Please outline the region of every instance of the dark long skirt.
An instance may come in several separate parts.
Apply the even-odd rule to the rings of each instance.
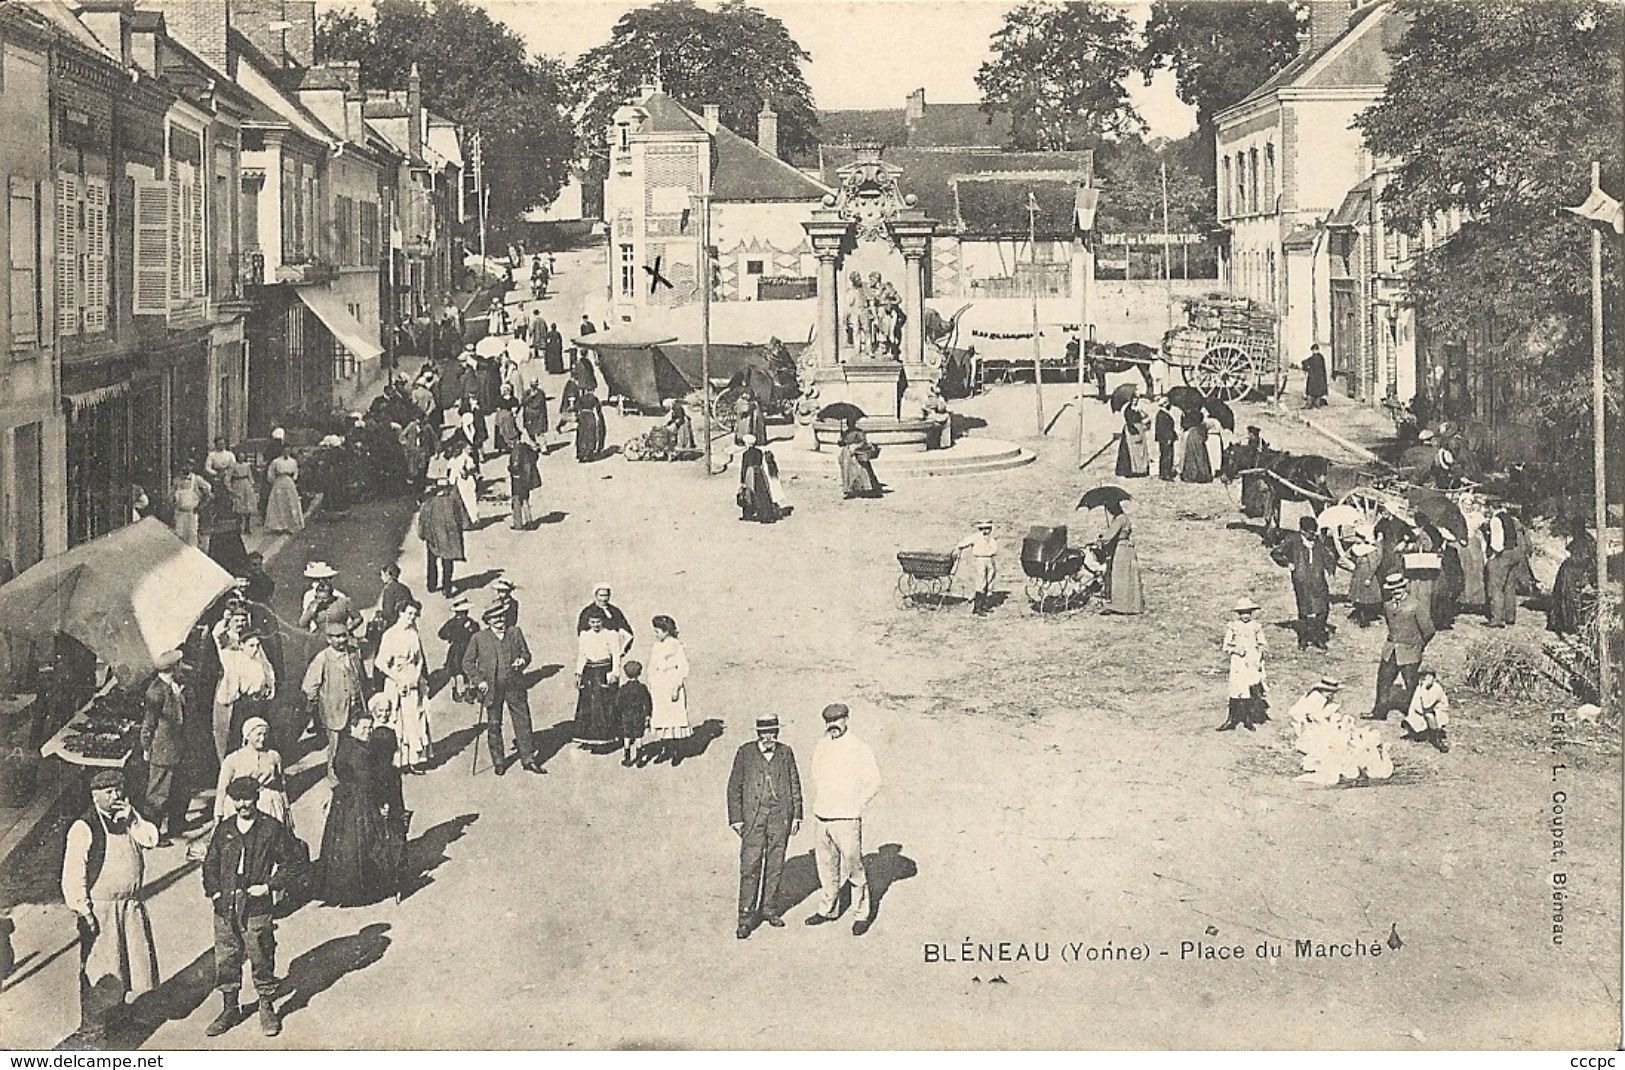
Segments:
[[[398,830],[391,828],[378,803],[364,788],[341,781],[335,786],[323,834],[318,865],[320,898],[331,905],[349,906],[375,903],[398,891],[404,844]]]
[[[597,459],[603,438],[601,416],[597,408],[583,407],[577,413],[577,420],[575,432],[575,453],[577,462],[587,462]]]
[[[619,725],[615,707],[616,686],[607,681],[611,665],[607,663],[590,663],[582,670],[574,730],[574,740],[581,742],[606,742],[619,740]]]

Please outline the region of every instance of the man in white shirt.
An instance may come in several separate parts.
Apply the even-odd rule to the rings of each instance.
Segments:
[[[839,894],[848,881],[853,885],[852,907],[857,917],[851,930],[856,937],[866,934],[873,922],[862,852],[862,813],[883,785],[872,749],[849,732],[847,706],[838,703],[826,706],[822,713],[827,735],[816,746],[812,760],[812,777],[814,788],[815,856],[821,884],[819,911],[807,918],[805,924],[814,926],[837,920]]]

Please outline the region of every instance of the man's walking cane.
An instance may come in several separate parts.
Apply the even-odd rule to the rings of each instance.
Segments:
[[[476,687],[479,697],[478,708],[480,712],[480,717],[476,724],[476,734],[471,744],[473,755],[471,767],[471,776],[477,775],[479,771],[480,736],[484,730],[487,734],[489,730],[488,690],[482,692]]]

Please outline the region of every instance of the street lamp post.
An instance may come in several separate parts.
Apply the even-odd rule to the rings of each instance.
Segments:
[[[1035,379],[1035,397],[1037,434],[1042,437],[1045,432],[1042,385],[1041,349],[1038,318],[1036,236],[1036,218],[1039,208],[1034,194],[1029,190],[1026,208],[1029,215],[1029,272],[1028,285],[1031,301],[1032,354]]]
[[[1074,223],[1077,240],[1082,247],[1082,277],[1080,284],[1079,358],[1077,373],[1077,456],[1081,468],[1085,460],[1084,405],[1085,380],[1084,370],[1092,333],[1090,321],[1093,296],[1095,265],[1093,230],[1101,191],[1086,183],[1076,190]]]
[[[704,439],[704,456],[705,472],[708,477],[713,475],[712,414],[713,401],[710,374],[711,314],[710,310],[712,282],[710,251],[710,193],[703,188],[696,196],[699,208],[699,224],[697,228],[699,242],[697,269],[700,285],[702,334],[701,339],[701,370],[703,386],[703,410],[702,431]]]

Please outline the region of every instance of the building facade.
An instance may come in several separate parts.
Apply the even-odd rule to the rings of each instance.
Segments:
[[[1406,19],[1386,0],[1355,7],[1349,0],[1318,0],[1310,5],[1310,33],[1301,54],[1242,101],[1216,115],[1217,219],[1229,232],[1229,252],[1222,257],[1221,276],[1230,291],[1274,307],[1281,317],[1279,344],[1286,359],[1301,360],[1313,343],[1331,343],[1331,259],[1325,222],[1340,208],[1349,190],[1373,173],[1373,164],[1352,121],[1381,97],[1390,71],[1390,52],[1406,28]],[[1356,355],[1333,353],[1334,374],[1346,377]]]

